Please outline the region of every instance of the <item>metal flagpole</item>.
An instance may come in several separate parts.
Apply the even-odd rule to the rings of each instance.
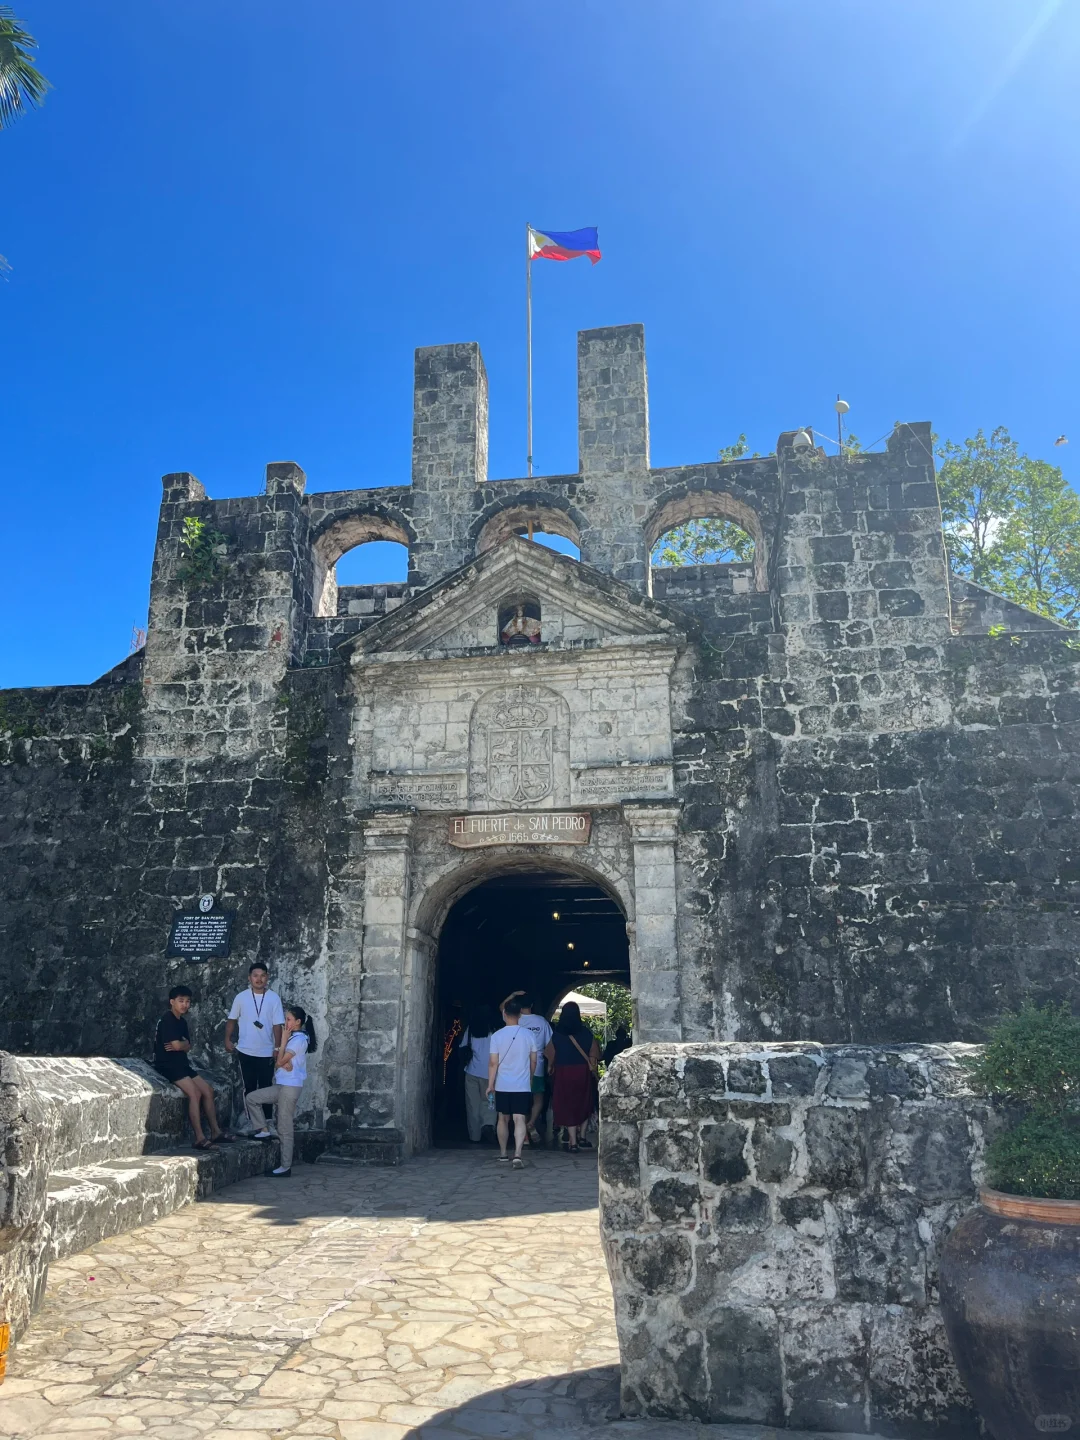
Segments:
[[[532,304],[531,281],[531,225],[527,224],[526,242],[527,308],[527,477],[533,477],[533,425],[532,392]]]

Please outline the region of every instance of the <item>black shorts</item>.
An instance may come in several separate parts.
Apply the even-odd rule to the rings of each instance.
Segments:
[[[196,1078],[196,1073],[187,1060],[185,1055],[178,1059],[170,1062],[166,1065],[157,1067],[160,1075],[174,1085],[178,1079],[187,1078]]]
[[[532,1095],[529,1091],[521,1092],[496,1091],[495,1096],[497,1113],[505,1115],[521,1115],[526,1116],[530,1113],[532,1105]]]

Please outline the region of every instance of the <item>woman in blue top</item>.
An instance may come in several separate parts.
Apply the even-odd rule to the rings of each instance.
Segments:
[[[271,1172],[274,1177],[287,1178],[291,1173],[294,1145],[294,1119],[295,1111],[306,1076],[306,1056],[317,1048],[314,1026],[310,1016],[298,1005],[285,1007],[285,1024],[275,1059],[274,1084],[248,1093],[245,1098],[248,1115],[254,1127],[263,1127],[265,1123],[262,1108],[263,1104],[274,1104],[277,1110],[276,1119],[281,1148],[280,1165]],[[267,1128],[256,1128],[254,1139],[274,1139]]]

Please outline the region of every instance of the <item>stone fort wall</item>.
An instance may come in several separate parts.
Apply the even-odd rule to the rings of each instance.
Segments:
[[[669,1015],[684,1040],[978,1040],[988,1020],[1024,995],[1077,999],[1077,646],[1069,633],[948,579],[927,424],[897,426],[885,453],[835,458],[795,449],[788,431],[771,457],[661,469],[650,467],[643,331],[630,326],[583,333],[579,346],[580,464],[576,475],[488,480],[486,374],[476,345],[437,346],[418,352],[411,484],[310,494],[298,465],[269,465],[264,495],[214,502],[190,474],[166,475],[154,561],[147,649],[93,685],[0,693],[0,1045],[21,1052],[145,1054],[166,987],[182,977],[196,988],[196,1056],[219,1060],[226,1004],[253,958],[266,960],[281,991],[333,1024],[308,1113],[311,1123],[349,1128],[365,1081],[354,1037],[365,1011],[400,1003],[365,981],[364,847],[352,749],[360,709],[349,646],[456,574],[467,578],[528,521],[579,543],[583,574],[628,612],[649,608],[684,637],[671,675],[670,758],[674,777],[678,992]],[[649,548],[673,523],[710,514],[737,520],[756,538],[755,565],[649,575]],[[162,958],[171,914],[207,891],[238,912],[233,958],[192,966]],[[337,590],[333,567],[343,550],[372,537],[409,544],[409,582],[402,593]],[[181,532],[193,516],[223,536],[219,572],[199,589],[184,580]],[[987,614],[1013,628],[991,637],[981,629]]]

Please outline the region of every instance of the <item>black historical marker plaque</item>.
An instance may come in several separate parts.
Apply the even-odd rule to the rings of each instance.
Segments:
[[[235,912],[215,909],[205,912],[175,912],[166,951],[166,958],[182,957],[198,960],[230,956],[231,933]]]

